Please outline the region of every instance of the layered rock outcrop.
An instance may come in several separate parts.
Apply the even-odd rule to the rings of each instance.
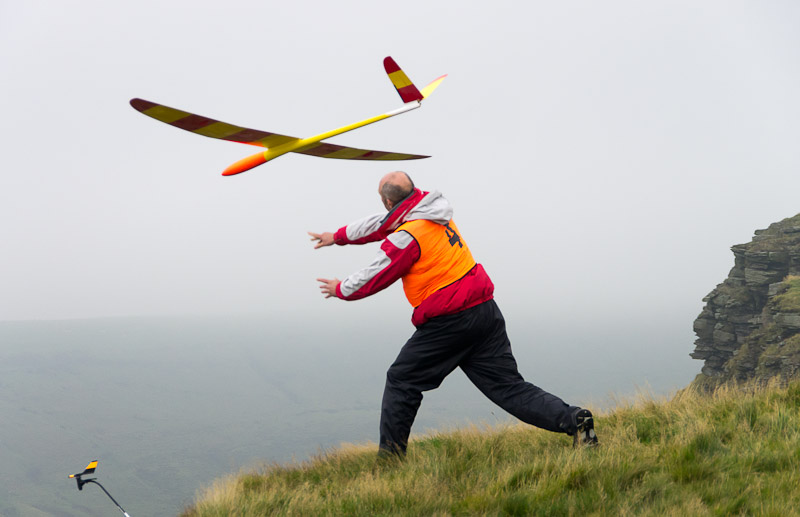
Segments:
[[[694,323],[694,330],[698,337],[691,357],[705,361],[699,381],[714,384],[727,381],[765,380],[774,377],[800,377],[800,214],[773,224],[764,230],[757,230],[751,243],[732,246],[735,262],[727,278],[704,298],[706,305]]]

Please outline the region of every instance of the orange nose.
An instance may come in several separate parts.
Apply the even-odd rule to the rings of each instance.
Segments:
[[[253,168],[266,162],[266,151],[263,151],[245,158],[234,163],[225,169],[222,174],[224,176],[229,176],[241,173]]]

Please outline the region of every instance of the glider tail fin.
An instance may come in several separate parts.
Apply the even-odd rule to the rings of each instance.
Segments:
[[[384,67],[390,79],[404,103],[415,101],[419,102],[428,97],[441,83],[447,76],[447,74],[442,75],[427,85],[420,91],[416,87],[402,70],[391,57],[384,58]]]
[[[394,86],[404,103],[423,100],[424,96],[420,92],[407,76],[391,57],[384,58],[384,68]]]
[[[92,460],[87,466],[83,472],[75,474],[69,475],[69,478],[78,478],[81,476],[94,473],[96,468],[97,468],[98,462],[97,460]]]

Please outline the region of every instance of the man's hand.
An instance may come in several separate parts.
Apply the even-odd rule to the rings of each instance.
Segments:
[[[316,249],[334,244],[334,234],[330,232],[326,232],[319,234],[311,232],[306,232],[311,236],[311,240],[316,242],[314,249]]]
[[[333,279],[327,279],[320,278],[316,279],[323,284],[319,286],[323,295],[325,295],[325,298],[336,297],[336,291],[339,284],[340,280],[335,278]]]

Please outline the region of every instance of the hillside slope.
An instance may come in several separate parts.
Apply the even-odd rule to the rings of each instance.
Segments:
[[[183,513],[183,517],[289,515],[689,515],[800,515],[800,381],[784,387],[772,386],[743,391],[725,387],[708,396],[688,388],[668,401],[640,400],[597,418],[597,427],[602,446],[596,449],[572,450],[570,438],[520,425],[501,428],[459,430],[430,436],[411,443],[406,461],[376,466],[374,446],[344,446],[303,464],[264,467],[260,472],[249,472],[219,480],[198,496],[197,502]]]

